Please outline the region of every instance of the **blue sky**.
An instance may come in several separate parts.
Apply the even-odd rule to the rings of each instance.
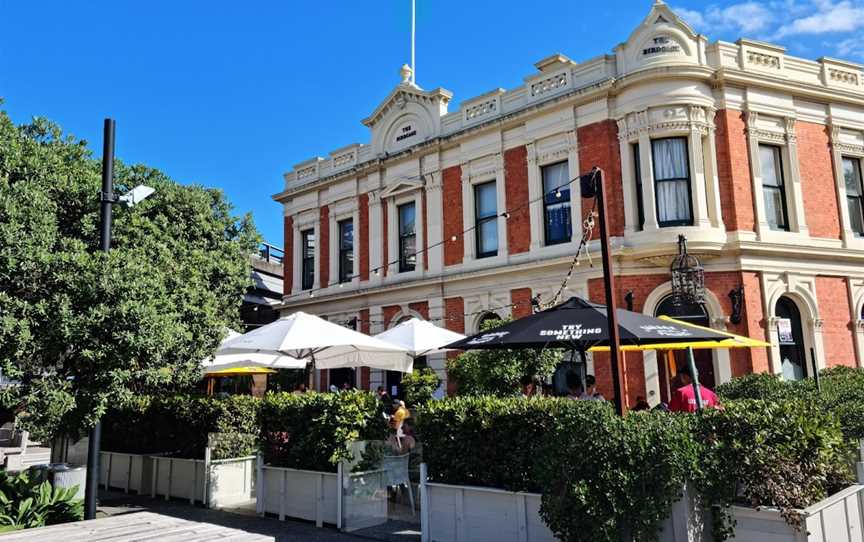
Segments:
[[[102,119],[110,115],[117,120],[117,157],[158,167],[179,181],[223,188],[239,212],[251,211],[265,238],[282,246],[281,209],[269,196],[283,188],[282,173],[296,163],[353,142],[367,142],[367,130],[360,123],[399,81],[398,68],[409,59],[409,0],[247,2],[152,0],[145,2],[0,0],[3,28],[0,34],[0,94],[12,119],[21,124],[36,115],[54,119],[69,132],[88,140],[99,155]],[[605,0],[601,2],[481,0],[418,0],[417,83],[424,88],[444,87],[454,92],[455,103],[498,87],[512,88],[533,71],[533,62],[558,51],[578,61],[611,51],[647,15],[652,0]],[[783,43],[795,55],[811,58],[830,56],[864,62],[864,0],[785,0],[706,2],[683,0],[668,3],[712,41],[748,37]]]

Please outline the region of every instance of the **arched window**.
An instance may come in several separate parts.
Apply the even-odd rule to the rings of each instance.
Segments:
[[[500,316],[493,312],[487,312],[482,315],[478,320],[477,326],[479,332],[485,329],[489,326],[495,326],[500,324],[501,320]]]
[[[782,297],[777,301],[775,312],[777,319],[777,329],[782,372],[785,380],[801,380],[807,376],[806,365],[806,352],[800,311],[794,301],[787,297]]]
[[[654,310],[654,316],[666,316],[689,323],[706,327],[710,327],[710,320],[708,312],[703,304],[691,303],[676,304],[672,295],[663,299]],[[694,354],[694,359],[699,376],[700,384],[712,389],[716,384],[713,354],[711,350],[705,349],[695,349]],[[672,351],[672,355],[666,358],[667,363],[658,363],[661,380],[665,378],[667,382],[674,385],[677,371],[687,365],[686,351],[682,350]]]

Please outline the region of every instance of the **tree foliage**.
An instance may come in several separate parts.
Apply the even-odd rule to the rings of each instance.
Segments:
[[[541,349],[535,350],[525,349],[475,350],[466,352],[455,358],[447,359],[447,375],[457,381],[459,395],[491,395],[500,396],[517,395],[520,391],[520,379],[524,376],[531,376],[543,380],[554,372],[563,355],[561,351]],[[487,322],[483,327],[483,331],[495,328],[510,320]]]
[[[86,142],[64,134],[56,124],[38,118],[26,125],[16,127],[5,113],[0,111],[0,365],[7,376],[20,380],[22,386],[4,392],[4,403],[21,408],[20,422],[38,438],[52,436],[61,429],[82,432],[104,413],[107,404],[155,389],[184,389],[199,379],[199,361],[212,353],[227,327],[237,325],[239,304],[250,279],[248,258],[258,238],[250,217],[236,218],[221,191],[176,183],[159,171],[142,165],[115,164],[115,186],[118,194],[142,183],[157,189],[154,195],[133,208],[115,206],[112,250],[107,254],[99,251],[99,195],[101,187],[101,164],[86,147]]]

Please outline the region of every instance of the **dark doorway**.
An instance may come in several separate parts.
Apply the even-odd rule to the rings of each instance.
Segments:
[[[675,304],[672,295],[662,300],[655,310],[655,316],[666,316],[690,323],[710,328],[710,318],[703,304],[689,303]],[[696,349],[694,353],[694,358],[699,377],[700,384],[713,390],[716,385],[712,350],[706,349]],[[674,351],[676,370],[687,366],[687,352],[684,350]],[[658,353],[658,365],[665,362],[662,354]],[[675,377],[674,372],[666,377],[671,379]]]
[[[339,369],[331,369],[329,373],[329,380],[330,384],[340,390],[344,388],[347,383],[348,388],[355,388],[355,370],[352,368],[341,368]]]
[[[775,312],[777,319],[777,327],[781,365],[783,376],[785,380],[800,380],[806,378],[807,374],[806,365],[806,355],[800,311],[794,301],[787,297],[781,297],[777,302]]]

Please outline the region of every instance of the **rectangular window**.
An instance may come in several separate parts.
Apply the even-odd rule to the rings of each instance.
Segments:
[[[350,282],[353,276],[353,270],[354,254],[353,247],[354,241],[353,220],[349,219],[338,222],[339,242],[339,283]]]
[[[785,188],[780,147],[768,145],[759,145],[761,174],[765,207],[766,219],[771,229],[789,231]]]
[[[637,143],[632,145],[632,149],[634,164],[634,171],[636,198],[637,214],[637,227],[636,229],[640,231],[644,229],[644,210],[642,186],[641,168],[640,149],[639,144]]]
[[[692,203],[689,173],[688,147],[686,138],[680,137],[671,138],[655,139],[651,141],[652,149],[655,196],[658,227],[683,226],[693,225]]]
[[[316,246],[315,234],[313,229],[309,229],[301,232],[301,242],[302,258],[301,271],[302,275],[301,280],[301,288],[305,290],[313,289],[314,281],[315,252]]]
[[[405,272],[414,271],[416,267],[416,244],[415,203],[407,203],[398,207],[399,243],[399,272]]]
[[[570,192],[568,161],[557,163],[541,167],[543,189],[545,236],[545,245],[553,245],[571,241],[572,224],[571,219]]]
[[[488,182],[474,186],[476,253],[478,258],[488,257],[497,255],[498,246],[497,201],[496,181]]]
[[[843,171],[845,182],[847,203],[851,228],[854,233],[859,236],[864,235],[864,187],[862,187],[861,160],[845,157],[842,159],[843,165]]]

